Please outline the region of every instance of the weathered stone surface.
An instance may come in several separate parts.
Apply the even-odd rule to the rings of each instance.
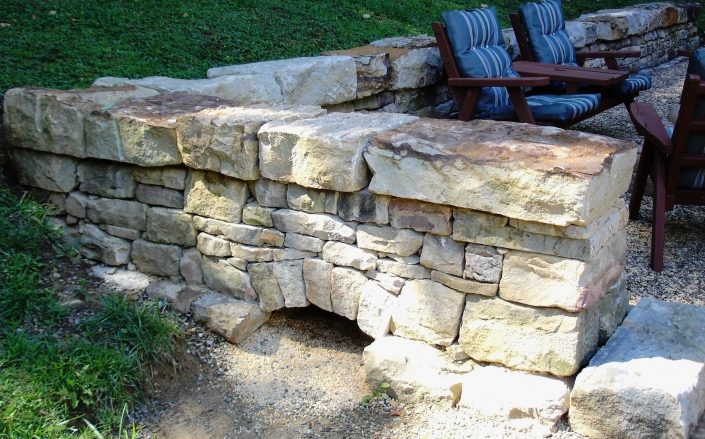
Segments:
[[[699,418],[705,410],[705,384],[702,378],[705,371],[705,352],[702,348],[705,342],[705,309],[693,305],[670,303],[644,297],[629,314],[604,347],[594,356],[589,365],[578,376],[571,396],[570,423],[574,431],[592,437],[654,437],[687,438],[698,423]]]
[[[257,203],[253,202],[245,205],[243,209],[242,220],[245,224],[258,226],[273,227],[273,222],[270,214],[276,209],[259,206]]]
[[[399,294],[406,280],[405,278],[382,272],[371,270],[365,273],[367,277],[373,280],[381,287],[387,291],[395,295]]]
[[[317,256],[315,252],[304,251],[300,250],[284,248],[276,248],[272,250],[272,259],[275,261],[283,261],[301,259],[309,258]]]
[[[252,286],[249,275],[245,272],[237,269],[222,259],[206,256],[204,256],[202,262],[202,271],[205,284],[211,289],[228,294],[238,299],[249,300],[256,300],[257,296],[255,291]]]
[[[186,185],[184,211],[229,222],[240,222],[243,208],[247,198],[248,190],[244,182],[209,172],[195,171],[191,170]]]
[[[201,285],[203,282],[203,276],[201,268],[202,256],[200,252],[195,248],[184,249],[182,257],[179,263],[179,272],[184,279],[187,285]]]
[[[212,293],[201,297],[193,303],[192,308],[194,319],[200,322],[204,322],[208,328],[219,334],[232,343],[240,343],[262,325],[271,315],[260,310],[257,304],[236,299],[220,294]]]
[[[325,240],[332,240],[344,242],[350,244],[355,243],[355,223],[347,223],[336,217],[324,214],[309,214],[287,209],[283,209],[271,213],[275,228],[283,232],[290,233],[295,233],[312,236]]]
[[[624,232],[614,236],[613,241],[607,245],[589,262],[511,250],[506,253],[499,294],[502,299],[534,306],[547,307],[556,307],[575,312],[591,307],[619,277],[624,270],[626,253],[626,237]]]
[[[539,372],[545,372],[560,376],[569,376],[575,373],[597,347],[599,320],[593,309],[579,313],[568,313],[559,309],[547,308],[534,308],[511,303],[498,298],[489,298],[471,294],[466,296],[466,303],[460,330],[459,344],[474,360],[502,364],[510,368]]]
[[[176,245],[154,243],[140,239],[133,242],[131,258],[133,262],[140,271],[161,276],[179,276],[179,263],[182,256],[182,249]]]
[[[494,248],[489,246],[473,244],[468,244],[465,248],[465,264],[464,277],[481,282],[495,283],[499,283],[502,274],[503,262],[504,256]]]
[[[409,256],[415,254],[421,247],[423,243],[423,235],[417,232],[406,229],[398,229],[391,227],[383,227],[367,224],[360,224],[357,230],[357,245],[362,248],[402,256]]]
[[[248,263],[248,261],[241,259],[232,257],[225,260],[234,267],[242,271],[247,271]]]
[[[327,192],[325,191],[302,187],[296,184],[289,184],[287,187],[287,203],[289,208],[299,211],[310,213],[324,213],[326,204]]]
[[[348,101],[355,98],[357,81],[355,64],[352,58],[341,56],[321,56],[317,57],[306,57],[211,68],[207,71],[208,78],[249,76],[257,75],[260,80],[279,88],[280,97],[277,101],[291,104],[308,105],[328,105]]]
[[[463,272],[464,245],[446,236],[441,236],[430,234],[425,234],[423,241],[423,245],[421,253],[420,262],[423,266],[457,276],[462,276]]]
[[[452,230],[450,221],[451,215],[451,208],[447,206],[443,206],[420,202],[412,200],[394,198],[390,201],[389,208],[389,218],[392,226],[398,228],[410,228],[419,232],[427,233],[432,233],[438,235],[450,235]]]
[[[457,222],[474,223],[491,226],[500,227],[506,226],[509,221],[509,217],[489,213],[466,209],[454,209],[453,212],[454,221]]]
[[[356,98],[359,99],[383,91],[390,86],[392,73],[390,57],[387,49],[373,46],[364,46],[351,49],[334,51],[326,51],[322,55],[330,55],[347,56],[352,57],[355,62],[357,77]]]
[[[231,243],[225,239],[202,232],[197,235],[197,248],[199,252],[206,256],[223,257],[228,257],[232,255],[231,250]]]
[[[165,280],[160,280],[151,283],[146,290],[146,294],[150,297],[162,299],[168,302],[173,309],[183,314],[188,313],[193,302],[203,295],[207,294],[207,290],[203,288],[188,286],[182,283],[177,283]]]
[[[371,46],[381,47],[389,51],[391,64],[392,75],[391,90],[419,88],[436,83],[441,77],[442,71],[440,55],[433,38],[426,36],[412,36],[410,37],[397,37],[387,38],[370,43]]]
[[[338,267],[334,267],[331,272],[331,284],[332,288],[331,293],[332,312],[345,317],[351,320],[356,320],[358,312],[359,301],[362,290],[367,281],[367,277],[362,273],[354,269]]]
[[[376,339],[384,336],[390,333],[390,326],[392,313],[396,300],[396,296],[378,285],[376,282],[368,280],[361,292],[357,317],[357,324],[362,331],[371,337]]]
[[[619,325],[621,324],[629,309],[629,304],[630,294],[626,287],[627,277],[626,273],[622,273],[619,279],[612,285],[607,290],[603,297],[598,301],[596,305],[599,316],[599,334],[598,343],[603,346],[612,335]]]
[[[277,230],[241,224],[234,224],[213,219],[195,216],[194,219],[194,225],[196,229],[212,235],[221,235],[234,242],[254,246],[272,246],[279,247],[283,245],[285,235]]]
[[[390,197],[374,195],[366,189],[365,190],[349,193],[341,194],[340,201],[338,207],[338,213],[341,218],[347,221],[370,222],[381,224],[389,224],[389,218],[388,212]]]
[[[287,199],[287,185],[271,180],[265,178],[261,178],[252,184],[251,185],[251,189],[259,205],[265,207],[284,208],[288,208]]]
[[[448,360],[443,352],[425,343],[394,336],[380,337],[363,350],[363,360],[368,381],[371,388],[376,388],[382,383],[389,383],[391,396],[404,401],[416,401],[425,398],[449,400],[453,403],[457,402],[460,397],[462,376],[471,370],[473,366],[467,363],[460,365]]]
[[[332,286],[332,272],[334,265],[326,262],[321,259],[313,258],[308,258],[304,260],[302,269],[304,278],[307,298],[311,303],[327,311],[332,312],[333,308],[331,300]]]
[[[77,181],[77,160],[71,157],[18,149],[14,149],[11,153],[12,162],[18,179],[21,184],[36,187],[55,192],[70,192],[76,187]]]
[[[135,201],[101,198],[89,199],[86,204],[86,216],[92,223],[103,223],[142,231],[146,230],[146,220],[147,206],[141,203]]]
[[[259,132],[260,148],[260,166],[262,175],[270,179],[290,183],[296,183],[304,187],[345,192],[353,192],[363,189],[369,182],[369,172],[362,155],[363,149],[370,138],[379,132],[415,121],[416,117],[400,114],[378,113],[332,113],[321,118],[290,122],[271,122],[264,125]]]
[[[462,377],[462,386],[463,390],[459,405],[481,416],[491,418],[501,422],[511,421],[523,419],[533,420],[552,428],[568,410],[570,403],[570,387],[564,380],[552,377],[521,372],[494,366],[486,366],[474,369]]]
[[[377,260],[377,270],[383,273],[394,275],[409,279],[428,279],[431,275],[431,270],[425,267],[418,265],[400,262],[387,258]]]
[[[133,167],[133,176],[136,181],[145,184],[162,186],[180,191],[185,189],[185,184],[188,172],[186,168],[174,167],[161,167],[151,168]]]
[[[586,225],[603,215],[627,188],[636,155],[635,145],[606,137],[548,127],[482,120],[468,122],[424,119],[375,135],[365,153],[365,158],[373,173],[370,190],[375,193],[478,210],[520,219],[558,225]]]
[[[258,165],[259,146],[256,133],[264,123],[273,120],[293,120],[316,117],[326,113],[320,107],[308,107],[270,104],[247,107],[229,107],[209,108],[196,113],[180,117],[177,121],[177,131],[178,147],[185,164],[191,168],[215,171],[222,174],[244,180],[256,180],[260,176]]]
[[[90,224],[82,224],[79,228],[80,234],[78,251],[86,258],[100,261],[108,265],[123,265],[128,263],[131,249],[131,245],[129,241],[112,236],[104,232],[94,225]]]
[[[152,185],[138,184],[135,190],[135,198],[139,201],[146,204],[168,207],[179,209],[183,209],[184,205],[184,197],[183,192],[159,186]]]
[[[268,262],[273,260],[273,249],[265,247],[254,247],[231,243],[230,246],[230,252],[233,257],[250,262]]]
[[[132,241],[139,239],[142,233],[138,230],[137,230],[106,224],[99,225],[100,229],[111,235],[126,239]]]
[[[456,342],[445,348],[445,351],[449,358],[453,360],[453,361],[457,361],[461,362],[466,360],[470,358],[462,349]]]
[[[145,234],[145,238],[151,241],[164,243],[177,244],[186,247],[192,247],[196,245],[196,237],[197,233],[193,223],[193,216],[184,212],[179,209],[172,209],[160,207],[152,207],[147,210],[147,229]]]
[[[285,260],[287,261],[276,262],[272,263],[274,267],[274,273],[284,298],[286,308],[297,307],[304,307],[310,305],[306,297],[306,288],[303,275],[303,260]]]
[[[64,208],[68,214],[73,216],[77,218],[85,218],[86,214],[86,207],[89,201],[88,197],[84,194],[80,192],[76,191],[67,195],[64,205]]]
[[[457,335],[464,302],[465,295],[436,282],[429,280],[411,280],[406,282],[398,298],[396,307],[393,313],[392,332],[396,335],[423,341],[432,344],[447,346],[451,344]]]
[[[136,184],[133,178],[132,171],[132,167],[119,164],[93,161],[83,161],[77,167],[77,173],[80,184],[79,189],[83,192],[113,198],[133,198],[135,195]]]
[[[499,289],[498,284],[484,283],[458,277],[434,270],[435,271],[431,271],[430,279],[460,292],[485,296],[495,296]]]
[[[326,193],[326,197],[325,201],[324,208],[325,213],[328,213],[334,215],[338,215],[338,206],[340,198],[341,192],[336,192],[330,191]]]
[[[326,242],[321,239],[296,233],[286,233],[284,245],[287,248],[318,253],[322,251],[325,243]]]
[[[265,312],[270,312],[285,308],[285,300],[275,274],[276,268],[274,264],[270,263],[252,263],[247,265],[247,270],[251,278],[252,284],[258,296],[260,309]]]
[[[324,245],[322,255],[323,259],[328,262],[341,266],[352,267],[364,271],[376,268],[377,257],[375,253],[370,251],[359,248],[355,246],[333,241],[329,241]]]

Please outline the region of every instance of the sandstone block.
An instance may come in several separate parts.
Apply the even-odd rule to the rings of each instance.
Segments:
[[[453,275],[462,276],[463,270],[464,244],[463,244],[448,237],[430,234],[424,236],[420,260],[421,265]]]
[[[237,269],[222,259],[206,256],[204,256],[202,262],[202,271],[205,284],[211,289],[228,294],[238,299],[249,300],[257,300],[256,292],[252,286],[249,275],[245,272]]]
[[[274,84],[279,87],[279,101],[290,104],[309,105],[329,105],[347,101],[354,99],[356,94],[356,70],[354,61],[350,57],[338,56],[320,56],[318,57],[306,57],[211,68],[207,74],[209,78],[216,78],[226,76],[235,77],[257,75],[263,81]]]
[[[630,294],[626,287],[626,273],[622,273],[619,279],[612,285],[607,290],[605,294],[596,304],[599,317],[599,336],[598,343],[603,346],[612,335],[619,325],[621,324],[629,309],[629,304]]]
[[[204,322],[208,328],[219,334],[232,343],[240,343],[262,325],[271,315],[260,310],[258,304],[235,299],[221,294],[211,293],[200,298],[193,303],[192,309],[195,321]]]
[[[326,204],[327,192],[325,191],[307,188],[294,184],[287,185],[287,203],[289,208],[299,211],[310,213],[324,213]]]
[[[285,300],[275,274],[276,268],[274,264],[270,263],[252,263],[247,265],[247,270],[251,278],[252,284],[258,296],[260,309],[265,312],[270,312],[285,308]]]
[[[322,251],[325,243],[326,242],[321,239],[296,233],[286,233],[284,243],[285,247],[293,249],[318,253]]]
[[[196,245],[196,238],[197,232],[193,224],[193,216],[186,213],[179,209],[172,209],[160,207],[152,207],[147,210],[147,228],[145,236],[146,239],[156,242],[176,244],[186,247],[192,247]]]
[[[273,227],[273,222],[270,214],[276,209],[259,206],[257,203],[249,203],[244,206],[242,216],[242,220],[245,224],[258,226]]]
[[[135,180],[143,184],[160,186],[181,191],[185,189],[186,185],[185,184],[188,172],[186,168],[176,167],[163,167],[151,168],[133,167],[133,176]]]
[[[704,308],[685,304],[669,303],[650,298],[643,298],[629,314],[604,347],[593,357],[588,366],[578,375],[571,396],[570,423],[574,431],[592,437],[652,437],[687,438],[697,425],[700,417],[705,410],[705,384],[702,379],[705,366],[705,354],[702,349],[705,330],[705,313]],[[669,371],[666,377],[663,371]]]
[[[274,261],[282,261],[302,259],[314,257],[316,256],[316,252],[311,252],[293,249],[283,248],[276,248],[272,250],[272,257]]]
[[[230,243],[230,252],[233,257],[250,262],[268,262],[273,260],[273,249],[265,247],[254,247]]]
[[[119,164],[93,161],[83,161],[77,167],[77,173],[80,184],[79,190],[87,193],[114,198],[134,198],[136,185],[132,175],[132,167]]]
[[[495,283],[499,283],[501,276],[502,278],[503,255],[494,248],[489,246],[472,244],[468,244],[465,248],[465,264],[464,277],[481,282]]]
[[[100,230],[97,226],[90,224],[84,224],[79,227],[80,234],[78,250],[84,257],[102,262],[108,265],[123,265],[128,263],[131,249],[131,245],[129,241],[112,236]]]
[[[371,337],[376,339],[384,336],[390,333],[390,326],[392,313],[396,300],[396,296],[379,286],[376,282],[368,280],[361,292],[357,317],[357,324],[362,331]]]
[[[184,197],[183,192],[159,186],[152,185],[138,184],[135,190],[135,196],[136,200],[146,204],[174,208],[179,209],[183,209],[184,205]]]
[[[335,241],[329,241],[324,245],[322,255],[323,259],[327,262],[342,266],[352,267],[364,271],[376,268],[377,257],[375,253],[370,251],[361,249],[355,246]]]
[[[265,178],[261,178],[252,184],[251,185],[251,190],[254,194],[258,204],[263,207],[286,208],[288,207],[287,198],[287,185],[271,180]]]
[[[406,281],[406,279],[402,277],[396,276],[392,274],[385,273],[373,270],[370,270],[365,273],[367,277],[373,280],[381,287],[387,291],[395,295],[399,294]]]
[[[419,265],[400,262],[387,258],[377,260],[377,270],[383,273],[397,276],[408,279],[427,279],[431,277],[431,270],[425,267]]]
[[[364,46],[351,49],[334,51],[329,51],[322,53],[325,55],[331,55],[348,56],[352,57],[355,63],[357,78],[357,84],[356,97],[359,99],[383,91],[390,86],[391,78],[391,64],[390,57],[385,48],[370,46]]]
[[[358,312],[360,295],[367,281],[367,277],[362,273],[354,269],[338,267],[334,267],[331,272],[331,284],[332,288],[331,293],[332,312],[345,317],[351,320],[356,320]]]
[[[36,187],[50,191],[67,193],[71,191],[76,187],[77,181],[77,160],[71,157],[18,149],[14,149],[11,153],[11,159],[20,184]]]
[[[324,214],[309,214],[287,209],[283,209],[271,213],[275,228],[283,232],[290,233],[295,233],[312,236],[325,240],[332,240],[339,241],[351,244],[355,241],[355,223],[347,223],[336,217]]]
[[[207,290],[203,288],[188,286],[182,283],[176,283],[164,280],[160,280],[151,283],[146,290],[146,294],[150,297],[162,299],[169,303],[172,308],[181,313],[185,314],[189,312],[193,302],[203,295],[207,294]]]
[[[103,223],[142,231],[146,230],[146,220],[147,206],[141,203],[134,201],[103,198],[89,199],[86,205],[86,216],[92,223]]]
[[[552,308],[533,308],[511,303],[498,298],[489,298],[470,294],[466,296],[466,303],[459,335],[459,344],[473,359],[484,362],[499,363],[513,369],[550,373],[559,376],[569,376],[575,373],[597,347],[599,321],[593,309],[575,314]]]
[[[323,189],[344,192],[353,192],[363,189],[369,182],[369,171],[362,157],[363,150],[368,140],[374,135],[382,131],[408,123],[416,119],[412,116],[386,113],[333,113],[319,118],[290,122],[271,122],[264,125],[259,132],[260,146],[260,167],[263,176],[280,182],[295,183],[308,188]]]
[[[131,258],[133,263],[137,266],[140,271],[160,276],[179,276],[179,263],[182,256],[182,249],[176,245],[154,243],[139,239],[133,242]]]
[[[394,198],[389,205],[389,218],[392,226],[398,228],[409,228],[424,233],[428,232],[437,235],[450,235],[452,230],[450,222],[451,214],[451,208],[447,206],[443,206],[409,200]]]
[[[431,280],[435,281],[460,292],[485,296],[495,296],[498,291],[498,284],[484,283],[458,277],[441,272],[433,270],[430,276]]]
[[[392,74],[391,90],[419,88],[436,83],[441,77],[442,71],[439,51],[435,45],[435,40],[427,36],[414,36],[410,37],[397,37],[387,38],[370,43],[369,45],[389,49]]]
[[[185,164],[191,168],[214,171],[218,173],[243,180],[257,180],[260,176],[258,165],[259,146],[256,133],[264,123],[273,120],[292,120],[317,117],[326,113],[320,107],[307,107],[271,104],[266,106],[258,105],[247,107],[228,107],[208,108],[190,115],[180,117],[177,121],[177,134],[178,146]]]
[[[462,376],[473,368],[471,364],[458,365],[447,359],[443,352],[425,343],[394,336],[380,337],[363,350],[363,361],[368,382],[372,388],[376,388],[382,383],[389,383],[391,396],[404,401],[415,401],[425,398],[449,400],[453,403],[457,402],[460,397]]]
[[[382,227],[366,224],[358,225],[357,234],[357,245],[361,248],[403,256],[409,256],[415,254],[421,247],[423,243],[423,235],[417,232],[406,229],[398,229],[391,227]]]
[[[186,186],[184,211],[195,214],[225,221],[238,223],[241,219],[242,211],[246,201],[248,192],[246,184],[241,181],[219,175],[214,173],[198,171],[190,171]]]
[[[388,211],[390,198],[385,196],[380,196],[373,194],[366,189],[360,191],[341,194],[338,210],[339,216],[346,221],[370,222],[380,224],[388,224],[389,220]]]
[[[231,250],[231,243],[228,241],[219,237],[213,236],[202,232],[197,235],[197,248],[200,253],[207,256],[222,257],[228,257],[232,255]]]
[[[273,263],[274,269],[274,273],[284,298],[286,308],[297,307],[304,307],[310,305],[306,297],[306,288],[303,275],[303,260],[289,260]]]
[[[203,282],[203,276],[201,268],[202,256],[200,252],[195,248],[184,249],[182,257],[179,263],[179,272],[184,279],[187,285],[201,285]]]
[[[614,237],[613,241],[607,245],[589,262],[511,250],[506,254],[499,295],[502,299],[534,306],[549,307],[558,307],[571,312],[575,312],[591,307],[619,277],[624,270],[626,253],[626,235],[622,232]]]
[[[231,241],[247,245],[256,246],[273,246],[278,247],[283,245],[285,235],[277,230],[241,224],[235,224],[208,218],[198,217],[194,217],[194,225],[196,229],[212,235],[221,235]]]
[[[102,230],[111,235],[122,238],[132,241],[139,239],[142,233],[138,230],[106,224],[102,224],[98,226]]]
[[[423,341],[432,344],[447,346],[451,344],[457,335],[464,302],[465,295],[436,282],[429,280],[411,280],[406,282],[398,298],[392,317],[392,332],[396,335]]]
[[[477,210],[529,221],[560,225],[586,225],[603,215],[620,195],[626,191],[636,155],[635,145],[602,136],[547,127],[482,120],[466,122],[424,119],[375,135],[366,150],[365,158],[374,175],[370,184],[370,192]]]
[[[66,200],[64,204],[64,208],[68,214],[73,216],[77,218],[86,218],[86,207],[89,201],[88,197],[84,194],[80,192],[76,191],[68,194]]]
[[[302,269],[304,278],[307,298],[311,303],[327,311],[332,312],[333,308],[331,300],[332,286],[332,272],[334,265],[317,258],[308,258],[304,260]]]

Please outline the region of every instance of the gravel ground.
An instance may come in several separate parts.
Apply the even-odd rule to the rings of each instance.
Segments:
[[[403,405],[387,399],[378,399],[367,405],[360,402],[370,391],[365,381],[361,358],[362,349],[372,341],[359,331],[353,322],[311,307],[276,313],[269,322],[239,346],[230,345],[184,316],[182,323],[187,333],[188,352],[184,356],[179,374],[170,370],[157,372],[150,400],[131,414],[132,420],[145,425],[144,437],[175,438],[307,438],[311,437],[350,438],[494,438],[501,437],[524,438],[546,437],[563,438],[581,438],[562,421],[557,431],[551,434],[521,424],[499,423],[473,416],[465,410],[452,408],[445,404],[423,403]],[[663,273],[652,273],[648,266],[650,247],[650,198],[646,197],[641,211],[642,219],[629,223],[628,287],[634,303],[646,295],[686,303],[703,304],[703,263],[705,259],[701,244],[705,239],[704,208],[678,208],[666,216],[666,265]],[[654,89],[643,94],[641,100],[653,102],[662,116],[679,98],[686,63],[680,60],[654,70]],[[574,128],[640,142],[623,106],[619,106]]]

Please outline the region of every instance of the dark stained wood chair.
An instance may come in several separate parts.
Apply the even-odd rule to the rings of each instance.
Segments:
[[[651,176],[654,188],[651,251],[651,268],[655,271],[662,271],[664,264],[665,212],[673,209],[675,205],[705,205],[705,82],[697,75],[689,74],[685,80],[681,98],[681,108],[671,135],[652,106],[645,103],[632,103],[629,108],[631,118],[638,133],[646,138],[638,165],[629,208],[630,220],[638,217],[647,177]]]

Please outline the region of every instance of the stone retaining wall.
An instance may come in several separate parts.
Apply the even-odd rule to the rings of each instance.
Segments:
[[[445,117],[453,112],[452,97],[444,83],[442,65],[434,37],[421,36],[388,38],[373,42],[368,45],[347,50],[327,52],[323,56],[300,58],[212,68],[207,71],[207,79],[188,80],[162,77],[137,79],[119,78],[100,78],[93,84],[97,86],[135,85],[162,92],[183,92],[231,99],[241,104],[260,103],[281,103],[322,106],[334,111],[376,110],[422,116]],[[641,51],[641,57],[619,60],[623,67],[635,71],[658,65],[676,56],[679,49],[692,49],[700,45],[696,23],[699,7],[672,3],[649,3],[616,10],[604,10],[580,16],[577,20],[567,22],[566,28],[575,47],[580,51],[629,49]],[[519,55],[512,29],[504,29],[506,45],[514,56]],[[585,65],[595,67],[602,65],[602,60],[591,60]]]

